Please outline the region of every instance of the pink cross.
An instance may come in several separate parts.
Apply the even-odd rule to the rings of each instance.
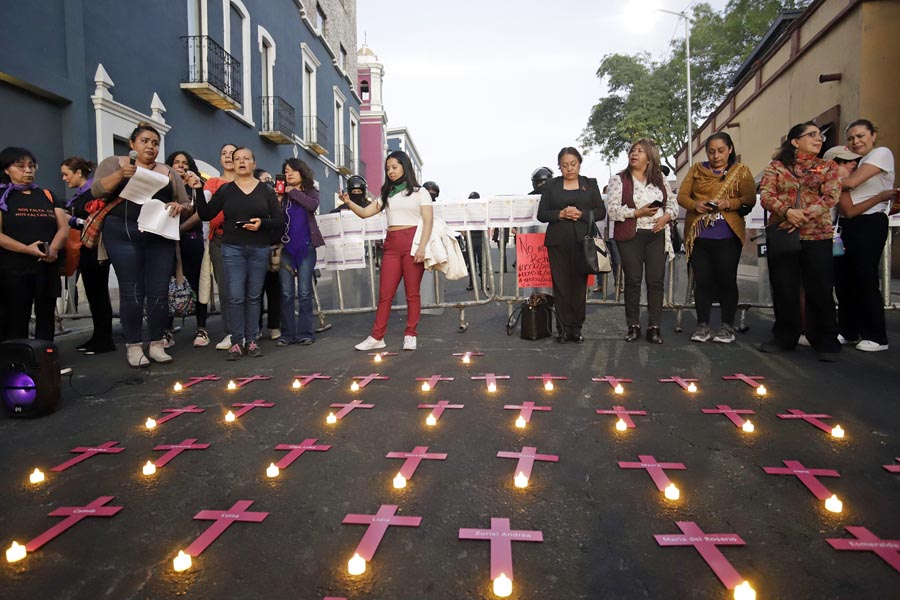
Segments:
[[[654,537],[659,546],[694,546],[704,560],[710,567],[727,589],[733,589],[742,583],[743,579],[717,547],[721,545],[744,545],[745,543],[738,535],[727,533],[709,534],[705,533],[693,522],[675,522],[684,535],[661,534]]]
[[[382,376],[376,373],[375,373],[364,376],[354,376],[352,380],[360,380],[357,382],[360,388],[364,388],[371,382],[375,380],[388,380],[390,376]]]
[[[439,375],[433,375],[427,378],[419,377],[416,378],[416,381],[423,381],[427,382],[431,389],[435,389],[438,382],[441,381],[452,381],[455,379],[452,377],[443,377]]]
[[[75,507],[61,507],[48,514],[52,517],[66,517],[65,519],[25,544],[25,548],[29,552],[35,551],[82,520],[88,517],[110,517],[122,510],[122,506],[103,506],[115,498],[115,496],[103,496],[96,499],[85,506]]]
[[[254,381],[270,380],[272,378],[269,376],[252,375],[254,376],[248,377],[236,378],[235,380],[237,388],[241,388],[250,383]]]
[[[201,413],[205,412],[205,409],[198,408],[196,404],[181,408],[173,408],[163,409],[163,413],[171,413],[156,420],[158,425],[173,419],[186,413]]]
[[[485,380],[488,390],[493,382],[495,387],[498,379],[510,379],[509,376],[500,375],[496,375],[492,373],[487,373],[483,376],[472,376],[471,379],[474,380]]]
[[[645,411],[631,410],[632,411],[627,410],[622,406],[614,405],[612,410],[596,410],[596,414],[612,414],[623,420],[628,428],[637,428],[629,415],[637,415],[646,416],[647,412]]]
[[[312,381],[317,380],[329,380],[332,378],[329,376],[325,376],[318,372],[308,375],[295,375],[294,379],[300,381],[300,386],[304,387],[311,383]]]
[[[328,596],[330,597],[326,597],[322,600],[347,600],[347,598],[343,597],[338,597]]]
[[[760,385],[759,382],[761,380],[765,380],[766,378],[762,376],[758,376],[746,375],[741,373],[737,373],[730,376],[723,376],[721,380],[737,380],[742,381],[748,385],[752,387],[756,388]]]
[[[845,528],[855,539],[838,538],[825,540],[835,549],[840,550],[871,551],[877,555],[895,570],[900,572],[900,540],[887,540],[879,538],[865,527],[849,526]]]
[[[886,465],[882,465],[884,469],[892,473],[900,473],[900,464],[890,464]],[[900,456],[894,459],[896,462],[900,463]]]
[[[270,514],[266,512],[244,512],[255,502],[248,500],[240,500],[224,512],[220,510],[203,510],[194,516],[194,520],[210,520],[217,521],[204,531],[197,539],[192,542],[184,552],[193,557],[198,556],[236,521],[260,523]]]
[[[676,376],[672,376],[671,378],[659,379],[658,381],[663,383],[668,382],[676,383],[681,387],[686,390],[688,389],[690,383],[699,381],[698,379],[690,378],[683,378]]]
[[[526,477],[530,479],[531,472],[535,461],[558,462],[559,459],[557,455],[536,454],[537,447],[524,447],[520,453],[502,451],[497,453],[497,457],[504,458],[518,458],[515,474],[523,473]]]
[[[390,452],[385,456],[388,458],[402,458],[406,459],[399,472],[403,477],[409,480],[417,469],[422,460],[445,460],[448,454],[442,453],[437,453],[427,454],[428,446],[416,446],[411,453],[399,452]]]
[[[338,420],[340,420],[356,408],[369,409],[374,408],[375,404],[364,404],[359,400],[354,399],[350,403],[344,404],[339,403],[331,404],[330,407],[335,408],[341,407],[341,410],[335,415]]]
[[[487,530],[481,529],[461,528],[458,535],[459,539],[484,540],[490,540],[491,572],[490,577],[492,581],[503,574],[511,580],[513,580],[512,542],[543,542],[542,531],[519,531],[510,529],[510,520],[506,518],[491,518],[491,528]]]
[[[421,517],[396,517],[397,505],[381,505],[379,509],[375,515],[349,514],[343,519],[343,524],[357,524],[368,525],[367,530],[355,550],[365,561],[370,562],[389,526],[395,526],[418,527],[422,521]]]
[[[299,444],[279,444],[274,449],[282,451],[286,450],[290,452],[275,465],[280,469],[285,469],[301,456],[307,451],[327,451],[332,447],[329,445],[314,445],[318,438],[309,438],[304,440]]]
[[[257,399],[249,403],[233,403],[232,406],[237,407],[243,407],[234,413],[236,419],[239,418],[250,411],[256,408],[270,408],[276,405],[273,403],[268,403],[261,399]]]
[[[434,416],[435,420],[439,420],[445,409],[461,409],[465,406],[461,404],[450,404],[449,401],[442,400],[435,404],[419,404],[418,409],[427,408],[432,409],[430,413]]]
[[[531,401],[526,401],[519,405],[504,405],[504,410],[520,410],[520,415],[525,422],[529,424],[533,411],[551,411],[553,407],[547,406],[535,406],[535,403]]]
[[[222,378],[214,375],[210,374],[205,376],[195,377],[190,377],[186,382],[182,384],[182,389],[186,389],[198,383],[205,381],[218,381]]]
[[[210,444],[194,444],[198,439],[186,439],[179,444],[173,445],[159,445],[153,448],[154,451],[167,451],[165,454],[153,463],[158,469],[164,466],[182,452],[188,450],[201,450],[209,448]]]
[[[380,356],[383,358],[389,356],[396,356],[399,354],[396,352],[392,352],[386,351],[384,352],[368,353],[369,356]]]
[[[612,376],[605,376],[600,378],[592,378],[592,382],[608,382],[611,387],[614,388],[618,385],[622,383],[631,383],[633,379],[627,379],[619,378]]]
[[[549,373],[545,373],[537,376],[528,376],[528,380],[534,380],[538,379],[542,380],[542,385],[546,386],[548,382],[552,383],[553,380],[565,380],[569,379],[565,376],[555,376]]]
[[[620,469],[646,469],[659,491],[664,491],[671,482],[664,471],[665,469],[680,470],[687,470],[683,463],[658,463],[653,455],[639,455],[640,462],[617,462]]]
[[[116,441],[109,441],[95,447],[76,447],[69,451],[72,453],[80,453],[81,455],[52,468],[51,471],[56,472],[61,472],[73,466],[98,454],[114,454],[122,452],[125,448],[121,447],[114,447],[119,443]]]
[[[787,414],[777,414],[778,418],[783,419],[801,419],[829,434],[831,434],[831,428],[820,420],[824,418],[833,418],[829,415],[825,414],[809,414],[799,409],[789,409]]]
[[[475,351],[477,352],[469,352],[453,353],[452,356],[460,357],[465,356],[467,355],[471,357],[476,356],[482,356],[486,355],[482,352]]]
[[[744,424],[744,420],[738,415],[743,414],[755,414],[753,410],[747,409],[733,409],[727,405],[716,405],[716,409],[700,409],[705,414],[724,414],[736,427],[741,428]]]
[[[803,466],[801,462],[792,460],[782,460],[786,468],[776,467],[764,467],[764,471],[768,474],[773,475],[794,475],[808,488],[810,492],[820,500],[825,500],[833,494],[821,483],[817,479],[817,477],[839,477],[838,471],[827,469],[810,469]]]

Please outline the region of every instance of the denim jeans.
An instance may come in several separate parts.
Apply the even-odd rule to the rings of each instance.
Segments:
[[[175,268],[175,241],[150,233],[139,232],[136,221],[130,221],[114,216],[107,216],[103,228],[103,241],[117,277],[119,286],[119,309],[120,319],[127,343],[140,343],[145,300],[151,341],[163,339],[168,321],[168,285]]]
[[[228,299],[228,320],[232,344],[242,344],[258,340],[259,335],[259,319],[263,284],[268,270],[270,247],[266,246],[246,246],[222,244],[222,253]]]
[[[279,274],[281,285],[281,321],[282,339],[290,343],[296,343],[305,339],[314,340],[313,323],[313,274],[316,261],[316,253],[314,247],[308,246],[305,256],[299,268],[295,270],[292,257],[282,250]],[[295,315],[295,298],[299,298],[299,316]]]

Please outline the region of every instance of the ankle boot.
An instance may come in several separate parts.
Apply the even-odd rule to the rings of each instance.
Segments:
[[[160,363],[168,363],[173,360],[172,356],[166,353],[165,349],[166,347],[166,341],[164,337],[163,339],[149,342],[149,357],[154,361]]]
[[[149,367],[150,362],[144,353],[142,343],[135,343],[131,344],[126,344],[127,352],[127,359],[130,366],[137,368]]]

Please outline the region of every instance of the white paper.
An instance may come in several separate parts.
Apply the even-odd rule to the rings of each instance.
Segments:
[[[180,217],[170,215],[165,203],[156,199],[149,199],[143,202],[137,221],[138,229],[143,232],[152,233],[168,239],[176,240],[180,240]]]
[[[364,231],[363,232],[363,239],[376,241],[379,240],[383,240],[386,236],[387,227],[386,216],[385,212],[381,212],[376,215],[363,220]]]
[[[362,219],[350,210],[342,210],[338,213],[341,217],[342,234],[345,238],[347,236],[361,236],[364,230],[363,219]]]
[[[365,243],[362,237],[348,237],[344,239],[342,245],[343,259],[343,263],[340,268],[341,270],[360,269],[366,267],[365,254]]]
[[[316,261],[315,268],[323,270],[327,270],[330,268],[327,261],[327,257],[326,246],[321,246],[316,248]]]
[[[490,227],[497,228],[508,228],[512,227],[512,200],[508,197],[501,197],[492,197],[488,199],[488,222]]]
[[[319,215],[316,217],[318,225],[323,237],[327,244],[334,242],[342,237],[341,213],[329,213],[331,214]]]
[[[540,195],[529,195],[527,196],[519,196],[512,198],[513,203],[512,210],[512,219],[517,227],[535,226],[539,224],[537,217],[537,210],[540,199]]]
[[[443,219],[449,228],[454,229],[464,229],[465,223],[465,208],[463,202],[459,201],[450,201],[443,204]]]
[[[137,167],[137,171],[128,181],[125,187],[119,195],[123,198],[139,204],[143,204],[152,199],[156,193],[170,182],[168,175],[149,170],[142,167]]]
[[[487,229],[488,217],[488,205],[486,201],[480,200],[469,200],[464,204],[465,214],[465,228],[471,230],[482,230]]]
[[[750,229],[762,229],[765,227],[764,210],[759,201],[758,201],[751,211],[745,218],[746,227]]]

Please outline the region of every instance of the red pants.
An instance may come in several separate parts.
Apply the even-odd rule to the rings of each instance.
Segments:
[[[384,338],[388,325],[393,297],[396,293],[401,277],[404,282],[406,301],[408,309],[406,328],[403,335],[416,336],[416,328],[420,318],[421,304],[420,287],[424,272],[424,264],[415,262],[410,252],[417,227],[410,227],[400,230],[388,231],[384,242],[376,317],[371,334],[374,339],[380,340]]]

